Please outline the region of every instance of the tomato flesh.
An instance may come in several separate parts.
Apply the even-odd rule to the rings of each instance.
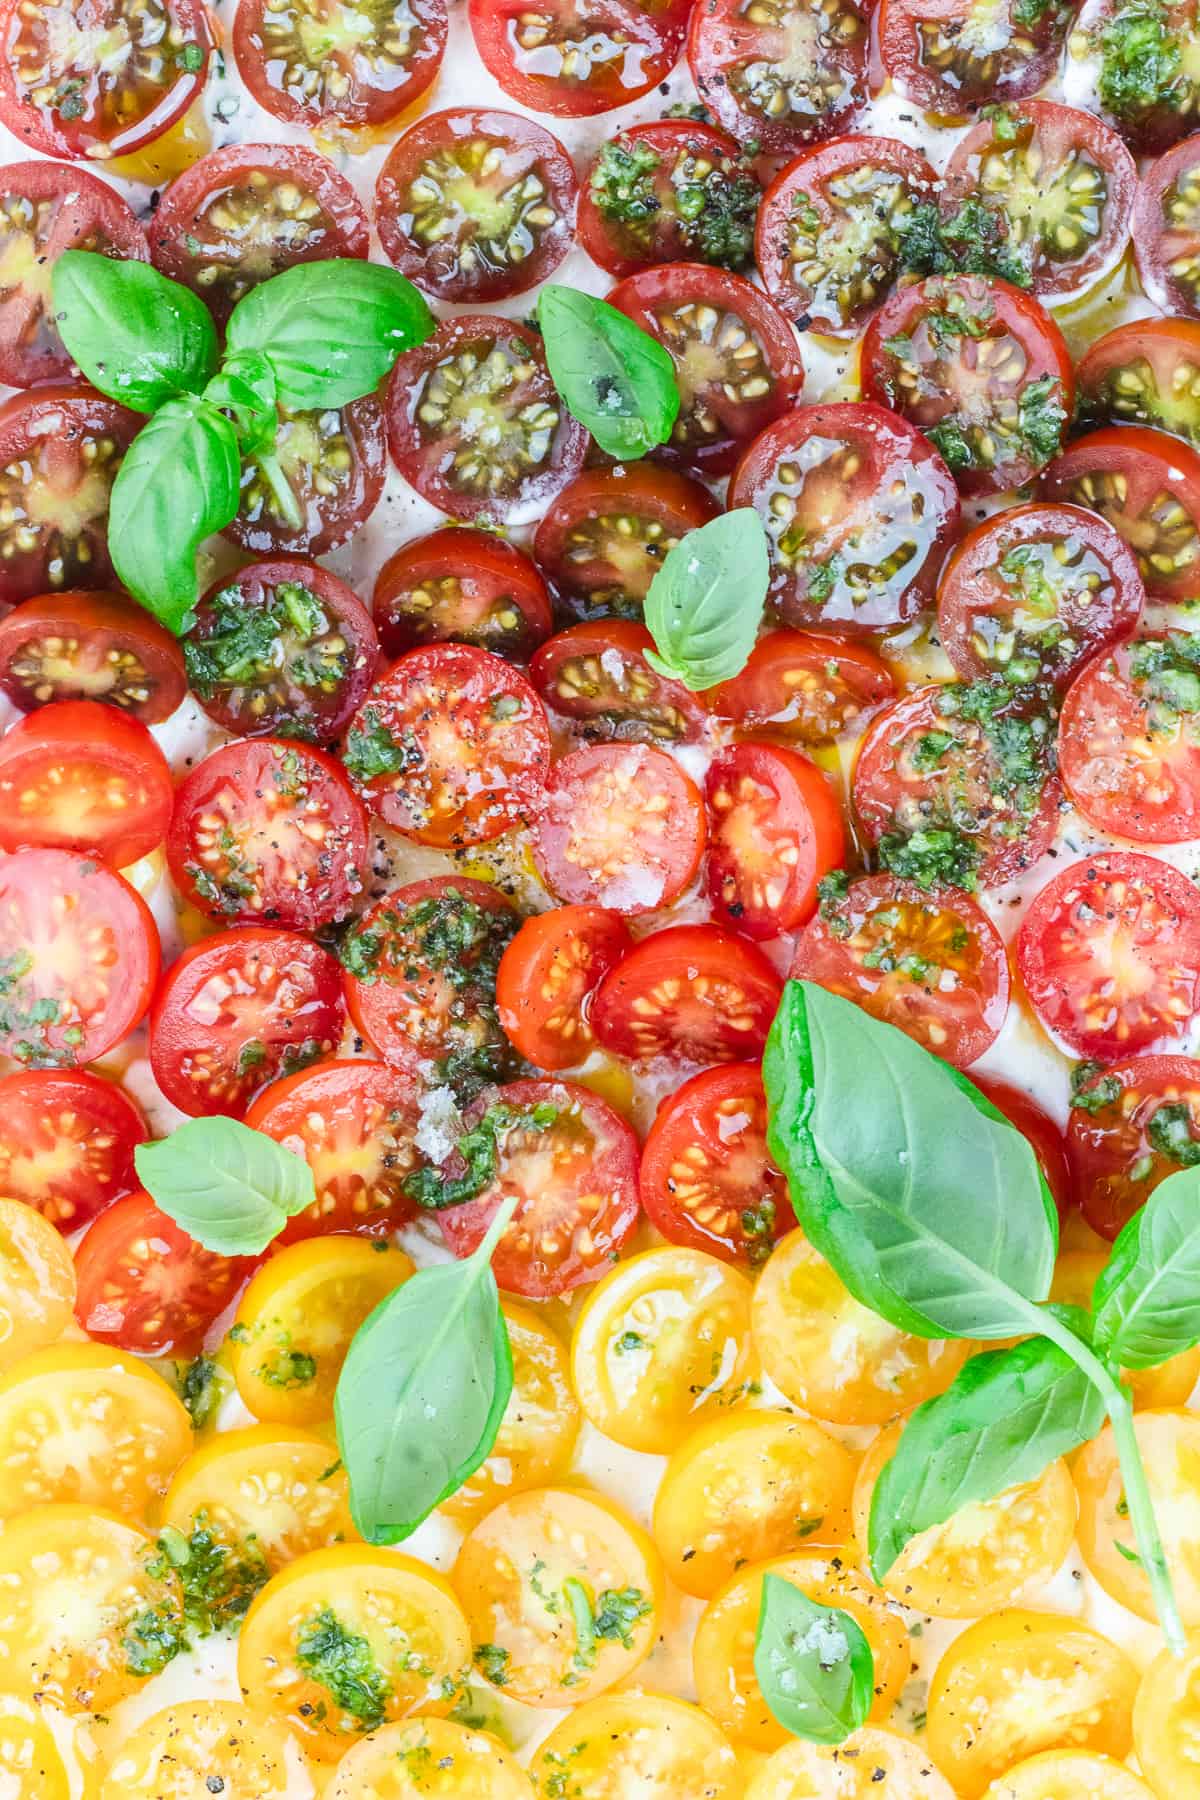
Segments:
[[[553,628],[549,594],[541,574],[527,555],[494,533],[467,526],[451,526],[409,542],[394,553],[383,566],[376,581],[373,604],[384,652],[392,657],[425,643],[451,640],[470,644],[516,661],[524,661]]]
[[[386,457],[382,413],[376,398],[370,394],[343,407],[314,411],[279,409],[278,435],[272,458],[281,478],[266,470],[252,455],[243,458],[238,514],[224,529],[224,535],[259,558],[283,554],[318,557],[346,542],[373,512],[383,491]]]
[[[1080,421],[1086,425],[1145,425],[1176,435],[1194,447],[1200,446],[1200,322],[1176,318],[1167,320],[1145,319],[1116,328],[1093,342],[1080,361],[1076,372]]]
[[[1159,431],[1132,427],[1097,430],[1074,442],[1043,472],[1038,489],[1044,498],[1067,501],[1100,513],[1135,551],[1148,594],[1172,597],[1191,590],[1200,556],[1200,454]]]
[[[578,225],[579,241],[597,263],[618,278],[653,265],[695,260],[739,270],[753,261],[754,220],[762,193],[759,182],[733,137],[713,125],[670,118],[633,125],[603,147],[580,194]]]
[[[65,1232],[77,1230],[120,1194],[136,1185],[132,1151],[150,1135],[139,1109],[123,1090],[85,1071],[49,1069],[22,1071],[0,1078],[0,1113],[6,1124],[0,1143],[0,1192],[34,1208]]]
[[[757,642],[740,674],[703,695],[706,705],[716,716],[749,731],[766,733],[808,745],[822,744],[858,727],[865,717],[895,696],[895,679],[886,663],[866,647],[828,635],[779,629],[765,633]]]
[[[1076,1089],[1068,1122],[1067,1143],[1077,1201],[1088,1224],[1104,1238],[1113,1240],[1163,1179],[1200,1161],[1200,1063],[1185,1056],[1132,1056],[1095,1073]]]
[[[506,93],[535,112],[561,117],[589,117],[604,113],[646,94],[670,72],[682,47],[690,5],[689,0],[535,0],[470,0],[469,16],[476,47],[485,66]]]
[[[162,843],[170,820],[173,793],[169,764],[145,725],[115,709],[90,700],[62,700],[26,716],[0,739],[0,849],[38,848],[89,851],[117,867],[132,864]]]
[[[1143,174],[1135,200],[1132,237],[1138,272],[1144,291],[1154,303],[1168,313],[1193,318],[1200,316],[1200,160],[1196,138],[1191,136],[1157,159]]]
[[[961,116],[991,102],[1008,103],[1035,92],[1052,76],[1070,16],[1070,8],[1060,0],[1038,9],[1033,25],[1028,23],[1028,11],[1013,0],[994,5],[985,0],[892,0],[882,0],[877,21],[880,55],[884,68],[907,97],[935,114]]]
[[[241,0],[233,23],[232,46],[240,75],[258,103],[276,117],[295,125],[382,126],[399,117],[435,80],[443,57],[448,32],[445,0],[363,0],[352,6],[341,0],[296,0],[284,7],[269,7],[264,0]]]
[[[719,511],[708,490],[696,481],[676,472],[640,462],[616,467],[587,469],[558,494],[537,527],[533,548],[537,562],[546,575],[563,610],[586,621],[609,615],[639,620],[650,584],[666,557],[686,533],[707,523]]]
[[[500,1024],[515,1049],[537,1068],[555,1071],[584,1062],[596,1042],[588,1016],[592,994],[605,975],[632,947],[633,940],[622,917],[601,907],[567,904],[526,920],[504,951],[496,976],[496,1005]]]
[[[116,707],[147,724],[160,723],[172,713],[187,693],[187,680],[178,642],[146,610],[117,593],[39,595],[22,603],[0,623],[0,688],[25,713],[59,700],[91,699]]]
[[[846,0],[823,6],[815,0],[707,0],[693,9],[687,54],[697,90],[720,124],[741,142],[755,141],[769,154],[793,154],[812,141],[831,137],[851,125],[867,99],[866,75],[869,29],[866,11]]]
[[[548,708],[580,722],[587,737],[642,741],[692,741],[701,735],[705,713],[699,699],[684,684],[659,674],[646,660],[646,652],[655,647],[648,629],[631,619],[608,619],[591,623],[581,623],[549,639],[536,654],[530,666],[530,679]]]
[[[592,1005],[592,1026],[602,1047],[640,1061],[659,1056],[698,1063],[735,1062],[760,1055],[783,988],[774,967],[756,946],[714,925],[679,925],[645,937],[602,982]]]
[[[792,749],[746,742],[723,751],[711,764],[704,789],[710,827],[706,879],[716,917],[750,937],[764,939],[798,929],[816,909],[818,882],[844,861],[846,846],[840,809],[832,786],[817,767]]]

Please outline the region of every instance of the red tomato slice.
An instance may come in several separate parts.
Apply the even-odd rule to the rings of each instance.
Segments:
[[[222,533],[254,556],[320,556],[346,542],[370,517],[383,491],[386,468],[386,440],[381,407],[373,394],[336,409],[291,412],[280,407],[278,435],[272,458],[282,472],[284,496],[274,474],[268,475],[253,457],[243,458],[238,513]]]
[[[471,644],[518,662],[525,661],[552,629],[550,597],[542,576],[528,556],[495,533],[467,526],[450,526],[405,544],[385,562],[375,584],[373,606],[384,652],[391,657],[426,643],[450,640]]]
[[[1063,1134],[1051,1117],[1022,1090],[1002,1081],[972,1075],[972,1082],[1030,1143],[1061,1219],[1065,1219],[1072,1203],[1073,1193],[1071,1167]]]
[[[548,708],[585,724],[587,737],[625,740],[691,742],[701,735],[706,714],[701,699],[681,683],[657,673],[645,659],[655,643],[646,627],[631,619],[606,619],[579,624],[552,637],[533,657],[529,677]]]
[[[638,1142],[632,1130],[609,1105],[587,1089],[562,1081],[526,1080],[488,1091],[467,1113],[463,1123],[468,1130],[501,1108],[510,1122],[497,1127],[495,1174],[477,1197],[436,1213],[442,1233],[455,1256],[466,1257],[478,1247],[500,1203],[516,1193],[518,1207],[491,1260],[497,1283],[505,1291],[536,1299],[550,1298],[599,1279],[611,1267],[638,1220]],[[457,1151],[443,1170],[452,1179],[466,1166]]]
[[[830,892],[798,940],[790,973],[793,978],[810,980],[858,1004],[869,1014],[899,1028],[925,1047],[959,1067],[968,1067],[994,1043],[1006,1017],[1010,985],[1005,945],[988,917],[968,895],[950,888],[927,890],[885,874],[856,880],[842,891]]]
[[[878,17],[879,50],[885,70],[906,97],[935,114],[962,116],[990,102],[1008,103],[1038,91],[1053,75],[1072,10],[1065,0],[1052,0],[1030,20],[1030,10],[1011,0],[995,5],[989,0],[882,0]]]
[[[831,5],[815,0],[706,0],[693,8],[687,56],[700,98],[723,127],[744,145],[754,141],[769,155],[792,155],[809,143],[843,132],[852,124],[867,100],[868,6],[840,0]]]
[[[1190,634],[1143,634],[1102,652],[1081,673],[1065,698],[1060,724],[1059,755],[1064,785],[1081,812],[1102,829],[1142,843],[1184,842],[1200,833],[1200,667],[1194,659]]]
[[[470,22],[478,53],[490,74],[507,94],[533,111],[560,117],[587,117],[610,111],[646,94],[669,74],[682,48],[692,0],[541,0],[538,10],[532,12],[524,0],[470,0]]]
[[[85,1071],[50,1069],[18,1072],[0,1078],[0,1114],[5,1124],[0,1140],[0,1193],[32,1206],[67,1234],[83,1226],[115,1197],[137,1185],[132,1151],[150,1135],[140,1110],[122,1089]]]
[[[1188,879],[1169,865],[1142,854],[1114,852],[1092,856],[1062,871],[1035,896],[1023,919],[1017,943],[1017,963],[1026,992],[1042,1025],[1080,1056],[1105,1060],[1135,1054],[1162,1037],[1180,1034],[1200,1009],[1200,895]]]
[[[1068,1121],[1066,1142],[1077,1199],[1088,1225],[1111,1241],[1166,1177],[1200,1162],[1200,1062],[1185,1056],[1134,1056],[1096,1072],[1076,1091]]]
[[[300,930],[315,930],[345,917],[364,890],[371,844],[367,816],[338,763],[324,752],[297,742],[275,739],[251,739],[225,745],[201,761],[179,785],[166,849],[175,886],[201,911],[226,922],[271,923]]]
[[[145,1014],[160,968],[158,931],[144,901],[121,877],[90,858],[59,850],[28,850],[0,860],[0,1051],[29,1068],[69,1068],[98,1059],[122,1041]]]
[[[407,652],[380,677],[350,726],[343,755],[346,768],[371,810],[396,830],[422,843],[448,849],[486,842],[534,815],[540,803],[550,759],[549,729],[543,705],[525,678],[501,658],[470,645],[445,643]]]
[[[592,1026],[602,1047],[640,1061],[657,1056],[695,1063],[733,1062],[760,1056],[783,990],[779,975],[758,947],[714,925],[680,925],[642,939],[616,969],[604,978],[592,1004]]]
[[[107,703],[148,725],[162,722],[177,708],[188,690],[184,664],[177,640],[144,608],[118,593],[72,593],[39,595],[24,602],[0,622],[0,689],[25,713],[60,700],[90,699]]]
[[[589,1019],[591,997],[602,978],[631,950],[633,941],[624,920],[614,913],[597,906],[567,905],[526,919],[502,955],[496,981],[496,1001],[500,1024],[515,1049],[537,1068],[555,1071],[582,1063],[596,1045]]]
[[[689,886],[698,868],[705,841],[705,818],[701,794],[690,778],[665,751],[638,744],[611,744],[580,748],[560,760],[551,770],[544,806],[534,830],[532,854],[541,878],[559,899],[580,904],[596,903],[622,914],[635,915],[670,905]]]
[[[747,731],[762,731],[806,745],[823,744],[861,726],[867,716],[895,697],[895,679],[887,664],[865,646],[840,640],[830,635],[779,629],[760,637],[740,675],[702,695],[710,711]]]
[[[333,1053],[341,1038],[345,1018],[340,970],[334,958],[314,941],[290,931],[243,927],[213,935],[186,951],[168,972],[157,995],[150,1021],[149,1055],[155,1078],[165,1097],[191,1117],[218,1114],[242,1118],[253,1095],[264,1085]]]
[[[739,1063],[706,1070],[692,1077],[661,1103],[643,1147],[640,1176],[641,1203],[652,1225],[670,1242],[706,1251],[727,1261],[757,1268],[767,1259],[775,1242],[796,1225],[785,1178],[771,1161],[767,1147],[767,1104],[759,1063]]]
[[[239,74],[256,101],[268,112],[292,125],[385,126],[397,119],[435,82],[444,53],[448,28],[445,0],[405,0],[402,6],[386,1],[351,12],[334,0],[300,0],[282,11],[263,0],[240,0],[233,24],[232,46]]]
[[[1138,273],[1147,297],[1164,311],[1194,318],[1200,316],[1200,134],[1187,138],[1158,158],[1141,176],[1134,207],[1132,237]]]
[[[1200,321],[1149,318],[1118,327],[1092,343],[1076,368],[1079,419],[1083,425],[1134,425],[1155,427],[1183,439],[1196,448],[1200,443]]]
[[[1150,17],[1148,28],[1118,0],[1087,0],[1077,13],[1071,33],[1071,56],[1064,71],[1072,89],[1079,89],[1090,109],[1103,113],[1137,154],[1158,155],[1193,129],[1200,100],[1200,79],[1189,50],[1200,33],[1200,11],[1195,0],[1163,0]],[[1078,66],[1080,51],[1085,61]]]
[[[170,821],[173,793],[169,764],[145,725],[115,709],[90,700],[58,701],[20,720],[0,741],[0,850],[31,848],[89,851],[118,868],[133,863],[163,842]]]
[[[1162,432],[1138,428],[1113,428],[1092,432],[1072,444],[1043,472],[1038,491],[1044,498],[1067,501],[1100,513],[1135,551],[1148,594],[1182,598],[1193,590],[1200,556],[1200,454]]]
[[[759,180],[733,137],[716,127],[686,119],[663,118],[631,126],[606,143],[581,190],[578,219],[579,242],[593,260],[617,278],[654,265],[693,260],[737,269],[752,264],[754,223],[761,196]]]
[[[745,743],[726,749],[711,763],[704,789],[710,832],[706,876],[715,916],[750,937],[765,939],[798,929],[816,908],[818,882],[845,860],[846,845],[839,802],[826,776],[813,764],[793,750],[767,744]]]

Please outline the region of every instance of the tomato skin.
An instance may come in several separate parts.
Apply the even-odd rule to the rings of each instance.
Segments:
[[[685,34],[691,0],[574,0],[550,0],[529,26],[523,0],[470,0],[469,16],[476,49],[486,68],[506,94],[537,113],[560,117],[589,117],[613,110],[644,95],[663,80],[677,60]],[[520,40],[522,28],[530,34],[527,45]],[[554,37],[555,26],[562,28],[562,39]],[[572,58],[571,46],[580,46]]]
[[[399,27],[401,15],[381,8],[368,37],[351,33],[348,48],[338,43],[336,14],[317,0],[306,0],[284,19],[274,18],[264,0],[240,0],[233,23],[232,48],[241,79],[264,110],[289,124],[314,128],[326,123],[334,127],[385,126],[399,117],[436,79],[445,50],[448,25],[445,0],[411,0],[406,16],[410,21],[404,54],[393,57],[383,41],[393,19]],[[309,28],[316,48],[307,48],[305,25]],[[278,43],[290,26],[292,43]]]
[[[1164,1178],[1191,1164],[1192,1146],[1200,1143],[1200,1063],[1190,1057],[1149,1055],[1125,1058],[1100,1072],[1082,1087],[1069,1115],[1066,1140],[1077,1202],[1088,1224],[1103,1237],[1112,1241]]]
[[[551,637],[538,651],[530,664],[530,679],[548,708],[580,722],[589,740],[692,742],[702,735],[706,715],[701,699],[681,682],[661,675],[646,661],[646,652],[655,648],[651,633],[636,620],[615,618],[580,623]]]
[[[760,732],[806,745],[824,744],[855,727],[863,717],[895,697],[896,681],[888,664],[866,646],[820,633],[807,633],[784,628],[766,632],[756,643],[740,675],[708,691],[701,697],[711,713],[746,731]]]
[[[732,245],[723,246],[724,254],[703,255],[703,240],[691,211],[682,208],[695,200],[696,190],[706,198],[709,183],[719,183],[717,190],[726,206],[734,188],[745,197],[747,214],[759,183],[735,139],[719,127],[691,120],[665,118],[632,125],[619,133],[614,142],[627,158],[656,156],[658,165],[649,172],[656,208],[643,220],[609,215],[598,179],[600,164],[596,163],[581,186],[578,215],[578,239],[591,258],[614,277],[623,278],[642,268],[696,258],[738,267],[751,260],[749,243],[744,257],[736,259]]]
[[[91,700],[63,700],[22,718],[0,741],[0,850],[31,848],[90,851],[116,867],[129,866],[164,841],[173,797],[169,765],[145,725],[130,716]]]
[[[1031,30],[1013,3],[996,9],[985,48],[976,48],[971,26],[978,16],[970,0],[882,0],[877,21],[879,52],[884,68],[904,95],[931,113],[961,117],[992,101],[1008,104],[1036,92],[1051,78],[1065,34],[1070,10],[1062,3],[1048,7]],[[960,69],[953,66],[956,41],[961,37],[965,50]]]
[[[1165,152],[1142,173],[1134,206],[1132,237],[1137,270],[1143,288],[1152,302],[1169,314],[1194,318],[1200,315],[1200,284],[1197,280],[1195,259],[1200,231],[1200,217],[1193,197],[1197,144],[1191,136]]]
[[[496,1006],[501,1027],[516,1050],[537,1068],[555,1071],[583,1062],[594,1046],[595,1038],[588,1019],[589,1004],[600,981],[632,947],[633,939],[622,917],[599,906],[564,905],[525,920],[500,958],[496,983]]]
[[[1194,836],[1200,824],[1200,735],[1193,714],[1170,706],[1170,689],[1159,684],[1170,679],[1170,663],[1165,676],[1139,674],[1139,658],[1154,657],[1156,645],[1169,650],[1170,634],[1144,633],[1102,651],[1082,671],[1066,696],[1060,721],[1059,752],[1064,784],[1080,812],[1099,828],[1148,845],[1182,842]]]
[[[1164,432],[1134,426],[1104,428],[1075,441],[1050,464],[1039,479],[1038,492],[1043,498],[1073,503],[1101,513],[1134,550],[1148,594],[1165,598],[1184,597],[1192,590],[1200,557],[1200,454]],[[1171,523],[1163,524],[1160,514],[1172,513]]]
[[[1200,443],[1200,420],[1193,391],[1200,382],[1200,321],[1183,318],[1158,319],[1148,318],[1117,327],[1092,342],[1080,360],[1076,371],[1078,420],[1082,427],[1134,425],[1154,428],[1182,439],[1195,449]]]
[[[73,592],[35,596],[21,603],[0,622],[0,690],[26,714],[58,700],[97,699],[122,710],[146,725],[161,723],[178,707],[188,688],[179,642],[145,610],[118,593]],[[59,640],[57,649],[48,649],[48,641]]]
[[[687,55],[698,93],[719,124],[743,144],[755,140],[768,155],[791,155],[812,141],[831,137],[851,127],[867,99],[868,9],[847,1],[829,13],[805,2],[775,6],[761,25],[753,22],[741,0],[706,0],[692,9]],[[772,68],[780,71],[772,83]]]
[[[973,1074],[972,1082],[984,1095],[1030,1143],[1055,1203],[1061,1220],[1066,1218],[1073,1201],[1073,1183],[1071,1161],[1064,1135],[1052,1118],[1021,1089],[1007,1082]]]
[[[242,461],[239,512],[221,533],[257,558],[291,555],[319,557],[345,543],[370,516],[382,495],[386,470],[386,436],[381,406],[373,393],[340,408],[293,412],[280,407],[275,460],[280,464],[302,522],[296,527],[278,509],[272,486],[251,456]]]
[[[592,1006],[592,1026],[602,1047],[637,1061],[662,1054],[674,1060],[704,1063],[735,1062],[760,1056],[783,988],[776,970],[757,946],[714,925],[679,925],[658,931],[641,940],[616,969],[603,979]]]
[[[133,1148],[150,1136],[140,1109],[122,1089],[88,1072],[58,1069],[20,1071],[0,1078],[0,1115],[6,1123],[0,1142],[0,1192],[35,1209],[65,1232],[77,1230],[118,1195],[135,1186]]]
[[[463,641],[523,663],[552,630],[550,596],[541,574],[525,552],[491,532],[468,526],[448,526],[405,544],[386,561],[377,577],[372,604],[384,653],[393,657],[430,642]]]
[[[845,860],[846,844],[840,808],[827,776],[795,751],[767,744],[745,743],[723,750],[710,766],[704,790],[710,830],[706,877],[715,917],[751,938],[768,939],[800,928],[816,909],[818,881]]]

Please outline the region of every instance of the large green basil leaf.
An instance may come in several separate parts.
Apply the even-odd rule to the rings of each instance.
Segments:
[[[117,260],[94,252],[66,250],[57,258],[51,276],[52,299],[59,332],[73,359],[94,387],[132,409],[150,413],[180,394],[200,392],[216,365],[217,336],[209,310],[191,290],[164,276],[146,262]]]
[[[305,1160],[271,1138],[231,1118],[218,1116],[189,1120],[164,1139],[138,1145],[134,1153],[137,1176],[160,1209],[202,1246],[221,1255],[256,1255],[265,1250],[291,1218],[315,1204],[314,1174]]]
[[[746,665],[760,626],[769,578],[769,557],[765,532],[755,510],[738,507],[687,533],[670,551],[651,582],[645,603],[645,621],[657,648],[646,652],[646,660],[660,673],[698,692],[734,678]]]
[[[1200,1343],[1200,1169],[1192,1168],[1172,1173],[1155,1188],[1146,1204],[1129,1220],[1115,1242],[1109,1262],[1098,1279],[1093,1297],[1095,1346],[1114,1363],[1133,1370],[1156,1366]]]
[[[786,1579],[769,1572],[764,1577],[754,1652],[755,1676],[773,1718],[793,1735],[824,1745],[838,1745],[865,1722],[874,1699],[874,1667],[872,1651],[860,1624],[848,1612],[816,1603]]]
[[[679,412],[680,396],[673,361],[661,344],[613,306],[581,291],[558,284],[547,284],[540,293],[537,310],[549,373],[568,411],[586,427],[602,450],[623,460],[637,459],[669,439]]]

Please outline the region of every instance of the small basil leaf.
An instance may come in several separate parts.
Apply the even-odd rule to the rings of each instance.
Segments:
[[[1200,1343],[1200,1169],[1187,1169],[1171,1174],[1155,1188],[1146,1204],[1130,1219],[1117,1238],[1108,1263],[1099,1276],[1093,1296],[1095,1346],[1113,1363],[1133,1370],[1154,1367]]]
[[[754,646],[763,611],[769,579],[769,559],[766,536],[756,511],[739,507],[686,534],[669,552],[652,580],[645,602],[645,623],[655,641],[656,651],[646,651],[646,661],[658,672],[699,692],[731,679],[742,671]]]
[[[1060,1347],[1043,1338],[1031,1338],[1007,1349],[981,1354],[968,1360],[949,1389],[916,1408],[906,1424],[891,1460],[883,1467],[872,1497],[868,1542],[870,1565],[881,1581],[910,1540],[931,1527],[944,1523],[963,1506],[992,1499],[1006,1488],[1038,1478],[1049,1464],[1098,1434],[1105,1416],[1104,1401],[1089,1379]]]
[[[865,1723],[874,1698],[874,1663],[869,1643],[858,1621],[844,1611],[815,1603],[792,1583],[769,1572],[764,1577],[754,1653],[754,1670],[761,1692],[774,1719],[793,1735],[824,1745],[838,1745]]]
[[[680,397],[673,361],[665,348],[614,307],[590,295],[562,285],[549,284],[542,289],[537,308],[549,373],[568,411],[588,429],[602,451],[625,460],[637,459],[669,439],[679,413]]]
[[[211,404],[232,414],[243,454],[269,453],[275,446],[278,425],[277,384],[271,364],[260,352],[242,351],[227,358],[205,388],[203,397]]]
[[[92,252],[67,250],[58,257],[51,274],[52,299],[59,331],[74,361],[97,389],[135,410],[152,412],[179,394],[200,392],[217,363],[217,341],[213,319],[201,300],[188,289],[164,276],[146,262],[118,260]]]
[[[409,281],[393,269],[355,259],[334,259],[294,266],[251,290],[234,308],[227,331],[228,352],[256,351],[268,357],[276,378],[279,404],[292,409],[335,408],[375,391],[400,353],[424,342],[436,327],[425,299]]]
[[[266,1249],[290,1219],[315,1203],[314,1177],[308,1163],[276,1141],[232,1118],[216,1116],[187,1121],[166,1139],[137,1146],[134,1164],[140,1181],[163,1212],[206,1249],[225,1255],[256,1255]]]

